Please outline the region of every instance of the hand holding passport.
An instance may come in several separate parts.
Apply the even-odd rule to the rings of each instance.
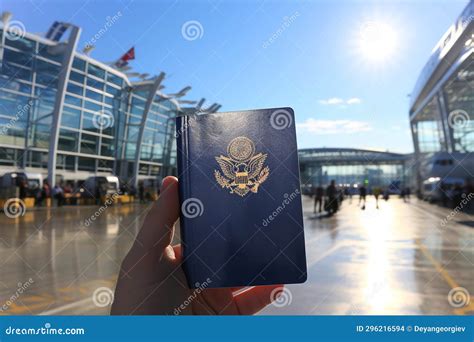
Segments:
[[[166,177],[163,182],[160,197],[146,216],[144,223],[131,249],[123,261],[117,283],[111,314],[118,315],[253,315],[278,298],[282,289],[281,285],[255,287],[242,293],[234,294],[242,288],[225,288],[215,289],[202,287],[197,290],[191,290],[186,284],[186,278],[181,266],[183,261],[181,245],[174,246],[170,245],[174,231],[174,223],[178,220],[179,212],[178,183],[175,177]]]
[[[293,111],[289,108],[274,109],[181,117],[177,119],[179,194],[177,180],[171,176],[164,179],[160,197],[148,214],[133,246],[122,264],[111,314],[254,314],[279,297],[283,283],[300,283],[306,281],[306,268],[297,152]],[[170,246],[178,214],[180,215],[182,245]],[[264,285],[246,289],[246,286]]]

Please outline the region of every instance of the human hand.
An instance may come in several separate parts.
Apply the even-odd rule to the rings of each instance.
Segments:
[[[166,177],[163,181],[160,196],[146,217],[142,227],[122,264],[115,292],[115,299],[110,313],[114,315],[164,315],[171,314],[200,315],[246,315],[255,314],[276,299],[283,289],[283,285],[258,286],[233,294],[243,288],[214,288],[195,290],[188,288],[185,275],[181,267],[183,260],[180,245],[171,246],[174,230],[174,225],[179,216],[178,180],[174,177]],[[185,302],[190,304],[184,307]]]

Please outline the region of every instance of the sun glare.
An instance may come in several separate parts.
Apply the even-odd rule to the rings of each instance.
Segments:
[[[363,24],[359,29],[358,46],[359,51],[362,56],[369,61],[374,62],[380,62],[387,61],[394,53],[397,46],[397,35],[393,28],[389,25],[382,22],[370,21]]]

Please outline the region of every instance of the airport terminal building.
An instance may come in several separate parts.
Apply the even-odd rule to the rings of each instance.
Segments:
[[[428,179],[443,179],[452,178],[473,180],[474,176],[474,30],[474,1],[470,1],[458,19],[443,36],[434,49],[431,56],[422,71],[414,89],[411,94],[411,99],[409,115],[417,163],[416,168],[416,175],[418,186]]]
[[[410,163],[411,155],[360,149],[348,148],[308,148],[310,149],[299,149],[300,173],[301,181],[304,186],[327,186],[333,179],[338,186],[347,187],[356,187],[363,184],[369,187],[390,187],[398,189],[403,186],[407,186],[407,179],[409,176],[409,167],[405,167]]]
[[[9,27],[8,20],[4,20],[0,33],[0,173],[22,170],[49,175],[50,180],[83,180],[92,175],[115,175],[124,180],[136,182],[144,178],[153,178],[176,173],[176,146],[174,136],[174,118],[190,108],[181,108],[179,96],[167,96],[161,92],[164,74],[132,82],[125,71],[100,62],[76,50],[82,29],[68,23],[65,39],[58,41],[23,32],[19,34]]]

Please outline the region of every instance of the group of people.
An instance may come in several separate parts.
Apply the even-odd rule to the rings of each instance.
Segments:
[[[44,180],[42,187],[35,187],[30,189],[28,183],[25,179],[20,180],[18,185],[19,191],[19,198],[23,200],[27,197],[35,197],[35,206],[44,206],[48,199],[55,199],[59,207],[63,205],[65,201],[65,193],[72,193],[73,189],[71,185],[67,183],[65,184],[56,184],[52,189],[49,184],[48,180]]]
[[[343,193],[336,187],[334,179],[332,180],[325,190],[322,185],[317,186],[311,188],[311,194],[314,198],[314,202],[313,211],[315,214],[317,211],[317,207],[319,207],[319,213],[321,213],[323,208],[328,214],[328,216],[331,216],[337,212],[343,199]]]
[[[313,213],[322,213],[323,209],[328,214],[326,215],[331,216],[338,211],[344,198],[348,197],[351,203],[354,192],[358,192],[359,198],[359,207],[364,211],[366,207],[366,199],[369,192],[375,197],[376,209],[379,209],[379,199],[382,198],[386,201],[390,198],[390,193],[388,188],[383,189],[380,187],[374,187],[368,190],[364,184],[358,186],[353,188],[346,187],[340,188],[337,187],[333,179],[325,189],[322,185],[311,187],[310,196],[314,198]],[[409,201],[411,192],[410,187],[405,187],[400,192],[400,196],[405,202]]]

